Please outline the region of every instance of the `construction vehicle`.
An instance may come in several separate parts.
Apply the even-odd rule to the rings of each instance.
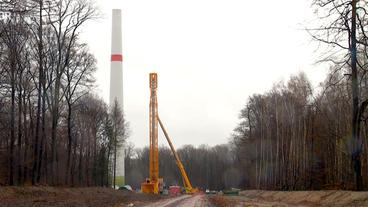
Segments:
[[[146,181],[141,184],[141,189],[143,193],[147,193],[156,194],[162,192],[163,186],[163,178],[159,178],[159,166],[158,143],[158,124],[159,124],[169,144],[176,161],[176,163],[182,176],[184,186],[186,193],[193,193],[198,192],[198,188],[193,188],[183,165],[179,157],[179,156],[175,150],[166,130],[165,129],[158,115],[157,92],[157,73],[150,73],[150,111],[149,115],[150,137],[149,167],[149,178],[146,178]]]

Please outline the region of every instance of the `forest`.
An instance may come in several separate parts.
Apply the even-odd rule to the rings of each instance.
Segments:
[[[88,45],[80,40],[80,30],[85,24],[99,17],[99,13],[92,1],[61,0],[57,1],[3,1],[1,6],[12,11],[11,16],[0,21],[0,170],[0,185],[34,185],[39,184],[81,186],[110,186],[115,164],[112,160],[117,156],[117,147],[123,143],[127,136],[127,123],[124,118],[123,112],[116,103],[109,108],[105,102],[93,92],[95,82],[96,60],[89,50]]]
[[[0,185],[24,185],[111,186],[118,146],[125,146],[126,183],[138,189],[141,183],[148,175],[148,148],[137,148],[128,142],[129,128],[122,109],[114,102],[110,108],[93,90],[95,83],[96,59],[87,46],[80,38],[81,27],[100,17],[98,10],[90,0],[24,1],[11,0],[0,2],[12,11],[11,18],[0,20]],[[303,72],[293,75],[286,81],[276,82],[270,90],[249,96],[241,94],[245,104],[239,113],[239,122],[224,140],[225,144],[214,146],[203,145],[197,146],[185,145],[177,150],[194,185],[204,189],[220,190],[233,187],[245,189],[284,190],[308,190],[331,189],[364,190],[368,188],[368,156],[367,152],[368,118],[366,110],[368,103],[367,86],[368,56],[367,15],[365,1],[347,0],[312,0],[317,20],[311,25],[307,25],[306,30],[314,41],[324,45],[322,54],[317,62],[325,65],[329,69],[325,81],[315,88]],[[160,172],[167,185],[181,184],[181,178],[169,148],[160,146]]]

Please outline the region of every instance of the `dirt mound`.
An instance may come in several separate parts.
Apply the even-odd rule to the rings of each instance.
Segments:
[[[275,202],[280,202],[285,203],[290,205],[305,206],[329,206],[333,207],[346,206],[368,206],[368,192],[339,191],[335,190],[323,191],[295,191],[291,192],[281,191],[269,191],[251,190],[243,191],[240,193],[240,197],[247,198],[253,200],[257,200]]]
[[[220,207],[226,207],[235,206],[240,202],[238,202],[235,200],[228,199],[223,196],[211,196],[210,199],[211,203],[215,206]]]
[[[2,207],[11,207],[15,206],[20,207],[41,207],[45,206],[50,207],[66,207],[64,206],[73,207],[124,207],[131,203],[137,204],[144,203],[160,199],[163,197],[159,196],[140,194],[127,191],[120,191],[107,188],[94,187],[88,188],[72,188],[50,187],[0,187],[0,199]]]

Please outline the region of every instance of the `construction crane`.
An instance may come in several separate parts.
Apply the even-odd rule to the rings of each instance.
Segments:
[[[162,191],[163,185],[163,178],[159,178],[159,165],[158,142],[158,122],[170,146],[171,150],[174,155],[176,162],[182,176],[184,187],[187,193],[193,193],[198,192],[198,189],[193,187],[186,172],[177,152],[176,152],[167,132],[164,127],[158,115],[157,92],[157,73],[150,73],[150,111],[149,115],[150,137],[149,167],[149,178],[146,178],[145,182],[141,184],[141,189],[143,193],[147,193],[158,194]]]
[[[157,73],[150,73],[150,94],[149,117],[149,121],[150,135],[149,133],[150,140],[149,163],[149,178],[147,178],[145,182],[141,184],[141,189],[143,193],[150,193],[157,194],[162,190],[163,179],[159,177],[159,172],[158,137],[158,124],[157,115],[158,111],[157,102]]]
[[[190,194],[198,192],[198,189],[193,187],[191,184],[191,183],[183,165],[170,139],[167,132],[164,127],[159,117],[157,116],[158,121],[161,128],[168,142],[172,152],[175,158],[176,162],[177,165],[180,171],[183,181],[184,187],[186,191],[186,193],[188,193]]]

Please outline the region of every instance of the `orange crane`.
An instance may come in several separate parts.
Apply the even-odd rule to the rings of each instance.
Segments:
[[[158,143],[158,123],[163,131],[166,138],[174,155],[178,167],[182,176],[184,186],[187,193],[193,193],[198,192],[198,188],[193,188],[182,163],[179,156],[175,150],[171,141],[158,115],[157,98],[157,73],[150,73],[150,111],[149,115],[150,133],[150,142],[149,165],[149,178],[147,178],[145,182],[141,184],[141,189],[143,193],[150,193],[157,194],[162,191],[163,183],[163,178],[159,178],[159,166]]]
[[[199,191],[197,188],[193,188],[193,186],[192,186],[188,176],[182,163],[169,137],[167,132],[164,127],[159,117],[157,117],[159,124],[170,146],[171,150],[172,151],[176,161],[176,163],[180,171],[183,181],[184,187],[186,191],[186,193],[193,194],[191,193],[195,193]]]
[[[158,126],[157,115],[158,111],[157,102],[157,73],[150,73],[150,94],[149,117],[149,121],[150,135],[149,133],[150,140],[149,163],[149,178],[147,178],[145,182],[141,184],[141,189],[143,193],[150,193],[157,194],[160,192],[160,188],[162,188],[163,180],[162,178],[159,178],[159,166],[158,143]]]

